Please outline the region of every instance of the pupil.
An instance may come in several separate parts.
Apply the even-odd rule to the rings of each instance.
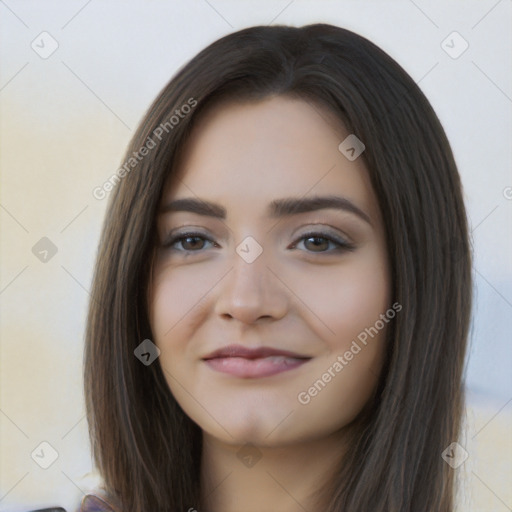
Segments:
[[[188,241],[192,240],[195,240],[196,242],[201,239],[198,238],[200,237],[187,237],[185,240],[186,243],[191,243]],[[194,247],[194,242],[191,242],[192,246],[192,248],[194,248],[193,245]]]
[[[311,240],[316,241],[312,244],[317,248],[323,244],[325,244],[325,240],[323,238],[319,237],[310,237],[306,240]]]

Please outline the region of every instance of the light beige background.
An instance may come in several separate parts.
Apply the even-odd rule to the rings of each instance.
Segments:
[[[369,38],[396,59],[418,83],[432,103],[450,139],[463,180],[476,254],[475,268],[476,300],[468,373],[469,404],[465,446],[470,458],[456,471],[463,478],[460,511],[512,511],[512,403],[510,323],[512,303],[511,234],[512,219],[511,132],[511,1],[299,1],[228,1],[222,0],[162,1],[123,1],[77,0],[55,2],[0,0],[0,80],[1,250],[0,303],[2,311],[0,385],[0,511],[23,511],[56,504],[74,511],[84,491],[94,485],[83,405],[81,372],[84,324],[96,248],[107,201],[95,199],[91,192],[118,169],[125,148],[143,112],[176,70],[203,47],[230,32],[255,24],[302,24],[325,22],[343,26]],[[59,456],[48,469],[41,469],[30,456],[42,441],[49,442]],[[440,45],[455,30],[470,44],[467,50],[455,60]],[[31,250],[45,236],[57,246],[57,254],[42,263]],[[47,31],[59,46],[53,54],[43,59],[30,45],[49,51],[51,40],[41,32]]]

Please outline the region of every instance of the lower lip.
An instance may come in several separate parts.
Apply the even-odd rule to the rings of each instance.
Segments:
[[[217,358],[205,360],[205,363],[211,368],[217,371],[233,375],[238,377],[249,378],[265,377],[273,375],[297,368],[310,359],[302,359],[288,358],[285,360],[273,362],[272,360],[263,358],[259,359],[248,359],[240,357],[226,357],[224,358]]]

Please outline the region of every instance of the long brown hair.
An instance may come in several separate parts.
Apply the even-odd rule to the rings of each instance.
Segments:
[[[124,170],[119,172],[111,195],[100,241],[92,287],[85,342],[84,382],[87,415],[94,459],[108,492],[128,511],[185,511],[200,504],[201,429],[184,413],[171,394],[159,363],[146,366],[133,355],[138,345],[152,336],[148,319],[147,294],[156,239],[155,218],[164,183],[174,172],[181,148],[204,109],[221,100],[257,101],[273,95],[292,96],[326,108],[366,145],[363,157],[383,216],[391,265],[392,298],[404,307],[389,328],[387,356],[375,399],[368,405],[366,417],[339,470],[325,487],[329,497],[328,512],[382,512],[386,511],[451,512],[454,506],[454,470],[440,457],[445,448],[458,439],[464,402],[463,374],[472,299],[471,250],[460,179],[446,134],[425,95],[398,63],[373,43],[352,31],[326,24],[302,26],[253,26],[228,35],[209,45],[179,70],[148,109],[127,149]]]

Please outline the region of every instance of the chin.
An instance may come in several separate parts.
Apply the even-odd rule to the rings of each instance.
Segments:
[[[266,414],[260,410],[247,411],[242,408],[237,410],[234,416],[223,415],[222,427],[208,418],[207,424],[199,422],[198,423],[202,430],[214,437],[228,444],[239,445],[244,445],[248,443],[260,446],[274,446],[288,440],[282,439],[283,435],[287,438],[290,436],[285,432],[277,432],[277,427],[282,421],[286,414],[281,414],[277,420],[274,415]]]

